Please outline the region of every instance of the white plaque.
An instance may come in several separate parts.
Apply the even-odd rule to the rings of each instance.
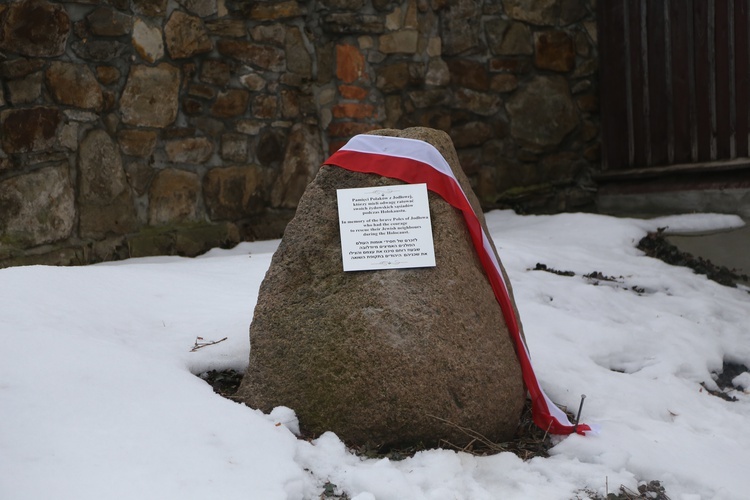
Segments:
[[[432,267],[436,266],[426,184],[409,184],[372,188],[338,189],[337,193],[343,264],[344,271],[354,271],[405,268]]]

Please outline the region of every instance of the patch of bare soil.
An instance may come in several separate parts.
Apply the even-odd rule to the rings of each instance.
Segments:
[[[723,389],[732,389],[736,387],[732,384],[733,379],[745,372],[750,372],[750,368],[740,363],[724,362],[722,372],[717,374],[716,382],[719,387]]]
[[[226,398],[234,400],[234,396],[238,390],[244,374],[230,369],[228,370],[220,370],[222,371],[212,370],[201,374],[198,376],[212,386],[214,392]]]
[[[580,500],[584,499],[595,500],[670,500],[664,488],[659,481],[645,482],[638,486],[638,491],[634,491],[621,485],[618,493],[609,493],[605,496],[598,495],[590,491],[584,490],[577,496],[573,500]]]
[[[640,295],[646,293],[645,288],[635,285],[625,285],[625,279],[622,275],[618,277],[606,275],[599,271],[593,271],[582,276],[586,281],[588,283],[594,286],[597,286],[605,282],[607,283],[611,283],[620,288],[634,292]],[[559,270],[549,267],[545,264],[541,263],[537,263],[535,267],[529,270],[546,272],[560,276],[569,277],[573,277],[577,275],[572,271],[565,271]]]
[[[712,395],[720,398],[726,401],[733,402],[739,401],[733,393],[744,390],[750,389],[735,386],[732,381],[739,375],[745,372],[750,372],[750,368],[740,363],[735,363],[724,361],[721,372],[713,373],[714,379],[719,388],[718,390],[711,389],[704,383],[701,384],[703,390]]]
[[[750,283],[749,275],[739,273],[736,269],[730,269],[724,266],[715,265],[709,260],[694,256],[689,253],[680,251],[676,246],[668,242],[664,234],[665,228],[659,228],[656,232],[652,232],[640,240],[637,248],[641,250],[648,256],[657,258],[669,264],[688,267],[698,274],[706,275],[709,279],[726,286],[735,287],[739,284],[746,284]]]

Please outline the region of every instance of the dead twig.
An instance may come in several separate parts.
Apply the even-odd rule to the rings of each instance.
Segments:
[[[219,340],[215,341],[202,342],[204,339],[200,336],[196,338],[194,345],[190,351],[190,352],[194,352],[204,347],[217,344],[226,340],[229,337],[225,337]]]
[[[543,442],[546,441],[550,429],[552,424],[552,422],[551,420],[546,430],[545,431],[544,435],[542,439]]]
[[[499,444],[493,442],[488,438],[476,431],[459,425],[446,419],[434,415],[426,414],[431,418],[433,418],[459,430],[468,436],[471,440],[467,446],[460,448],[444,440],[445,443],[461,451],[469,452],[469,448],[473,446],[474,443],[478,442],[485,446],[486,448],[495,452],[500,452],[507,451],[507,448]]]

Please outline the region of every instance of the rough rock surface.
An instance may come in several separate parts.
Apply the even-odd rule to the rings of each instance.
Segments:
[[[88,66],[63,62],[52,62],[46,73],[47,84],[56,102],[65,105],[80,108],[101,111],[103,104],[103,97],[101,89],[95,78],[94,74]]]
[[[213,47],[212,42],[200,18],[186,14],[180,11],[174,11],[164,28],[164,32],[167,48],[172,58],[176,59],[192,57],[197,54],[211,51]]]
[[[147,62],[152,63],[162,58],[164,54],[164,43],[162,37],[162,32],[160,28],[152,26],[137,18],[133,26],[132,44],[140,56]]]
[[[433,192],[429,196],[437,265],[433,268],[343,273],[336,201],[336,189],[401,184],[395,180],[327,166],[322,168],[303,196],[293,221],[289,224],[260,289],[250,333],[251,349],[249,366],[238,394],[248,405],[267,411],[281,404],[295,409],[305,432],[316,435],[331,430],[348,443],[387,445],[412,443],[439,444],[442,439],[461,446],[471,440],[458,426],[471,429],[494,441],[511,438],[516,430],[524,400],[521,372],[502,314],[475,252],[461,215]],[[480,209],[448,136],[438,130],[415,128],[402,131],[382,130],[373,133],[422,139],[434,145],[445,156],[480,215]]]
[[[291,208],[295,208],[306,187],[315,175],[322,160],[318,153],[321,149],[319,138],[312,127],[297,123],[292,129],[287,145],[287,150],[284,156],[284,161],[281,167],[281,173],[272,189],[271,198],[273,205]]]
[[[3,150],[8,153],[16,153],[32,151],[41,151],[51,149],[57,142],[57,132],[64,117],[60,110],[53,108],[40,106],[31,108],[9,109],[0,112],[0,129],[3,133],[1,138]]]
[[[130,191],[119,150],[110,136],[102,130],[95,129],[88,133],[80,145],[78,166],[79,170],[78,184],[80,213],[79,230],[82,235],[102,236],[110,234],[124,234],[133,230],[136,226],[136,215],[131,191]]]
[[[176,169],[164,169],[157,174],[150,188],[149,223],[153,225],[196,220],[198,211],[197,202],[201,188],[199,179],[195,173]]]
[[[173,122],[177,116],[178,106],[178,94],[180,86],[180,69],[166,63],[162,63],[155,67],[141,65],[132,67],[120,102],[120,108],[123,122],[130,125],[150,127],[165,127]]]
[[[10,3],[5,21],[4,29],[0,30],[0,51],[16,52],[24,56],[39,57],[49,57],[61,55],[64,51],[71,26],[70,17],[62,6],[41,1],[25,0],[26,1]],[[45,26],[39,30],[38,26]]]
[[[259,188],[262,181],[262,175],[258,166],[252,165],[212,168],[203,179],[203,191],[206,202],[206,208],[212,220],[223,220],[242,219],[262,210],[262,202],[260,198]]]
[[[534,148],[542,148],[556,146],[579,124],[580,120],[579,114],[567,89],[564,77],[556,76],[540,76],[534,78],[524,89],[516,93],[508,102],[506,107],[512,120],[511,132],[513,137],[526,146]]]
[[[13,245],[17,243],[37,245],[63,239],[69,236],[73,228],[75,218],[74,191],[66,163],[62,163],[41,169],[27,175],[12,178],[0,183],[0,249],[0,255],[4,245]]]

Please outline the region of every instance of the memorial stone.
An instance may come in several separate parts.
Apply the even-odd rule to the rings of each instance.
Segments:
[[[496,441],[510,440],[516,431],[524,401],[524,389],[520,367],[500,309],[472,243],[461,213],[431,191],[428,196],[436,265],[432,267],[343,272],[337,196],[338,189],[381,188],[405,183],[376,175],[353,172],[334,166],[323,166],[304,194],[293,219],[288,226],[261,286],[250,331],[251,348],[249,365],[237,396],[252,407],[268,412],[278,405],[295,409],[303,432],[314,436],[330,430],[349,444],[400,445],[417,443],[467,445],[472,438],[461,429],[470,429]],[[450,165],[483,224],[483,216],[448,135],[434,129],[414,128],[403,130],[381,130],[372,133],[418,139],[434,145]]]

